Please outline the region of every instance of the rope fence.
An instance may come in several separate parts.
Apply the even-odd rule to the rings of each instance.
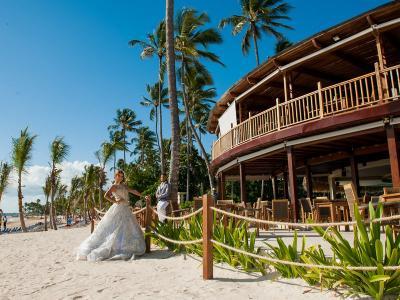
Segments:
[[[179,245],[189,245],[196,244],[200,244],[204,241],[201,239],[200,239],[189,241],[182,241],[171,239],[160,234],[153,230],[152,233],[156,235],[158,237],[165,241],[173,243]]]
[[[232,217],[250,222],[263,224],[268,225],[278,225],[294,227],[300,228],[321,227],[346,226],[347,225],[355,225],[358,223],[355,221],[340,222],[320,223],[303,223],[285,222],[265,220],[254,218],[247,217],[229,212],[219,209],[215,207],[210,207],[210,209],[218,213]],[[364,224],[376,223],[380,222],[398,220],[400,219],[400,215],[392,215],[394,216],[383,217],[372,220],[368,220],[364,221]]]
[[[179,217],[172,217],[164,215],[158,213],[157,210],[152,207],[151,206],[151,210],[152,210],[154,214],[161,216],[168,220],[177,221],[185,220],[190,218],[198,214],[203,211],[203,207],[189,214]]]
[[[139,210],[133,212],[134,216],[135,215],[139,214],[145,211],[146,209],[146,207],[144,207]]]

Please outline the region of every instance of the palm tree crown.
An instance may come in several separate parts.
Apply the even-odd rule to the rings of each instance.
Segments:
[[[20,132],[20,137],[12,139],[12,161],[15,168],[19,174],[26,172],[26,166],[30,161],[32,157],[33,143],[37,136],[36,135],[32,135],[28,132],[28,128],[26,128]]]
[[[241,11],[241,15],[235,15],[221,20],[219,27],[223,28],[227,25],[231,25],[232,29],[232,34],[236,35],[246,28],[244,36],[242,40],[242,52],[246,55],[248,54],[250,47],[250,40],[253,39],[257,65],[259,65],[258,40],[260,40],[262,33],[273,36],[279,40],[283,39],[283,35],[278,31],[280,28],[293,29],[289,26],[282,23],[282,20],[290,20],[287,14],[292,7],[282,0],[240,0]]]

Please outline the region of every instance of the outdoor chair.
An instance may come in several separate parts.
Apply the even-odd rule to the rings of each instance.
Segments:
[[[288,199],[273,199],[272,202],[272,209],[268,209],[270,215],[269,219],[273,221],[289,222],[290,220],[290,215],[289,204]]]
[[[348,202],[350,216],[351,218],[351,220],[355,220],[354,208],[355,204],[359,205],[359,201],[354,184],[351,182],[352,183],[344,184],[344,186],[343,186],[347,202]],[[365,210],[364,208],[360,208],[359,211],[362,217],[365,218]]]
[[[300,202],[302,218],[302,222],[305,223],[308,218],[311,218],[313,221],[315,218],[315,211],[313,206],[312,205],[310,198],[300,198]]]

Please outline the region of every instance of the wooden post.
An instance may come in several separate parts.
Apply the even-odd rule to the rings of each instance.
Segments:
[[[288,84],[289,94],[289,98],[292,99],[294,98],[293,87],[293,78],[292,74],[294,73],[290,72],[289,71],[288,78]]]
[[[390,162],[391,169],[392,183],[393,187],[400,187],[400,165],[398,148],[399,144],[398,137],[397,139],[396,133],[393,126],[386,126],[386,131],[388,147]]]
[[[211,241],[212,237],[213,219],[213,213],[211,209],[213,202],[212,197],[209,194],[203,195],[203,259],[202,257],[203,263],[203,280],[213,279],[213,246]]]
[[[273,195],[273,199],[277,199],[277,181],[275,176],[273,176],[271,177],[272,191]]]
[[[322,93],[322,86],[321,82],[319,82],[317,83],[318,91],[319,102],[320,110],[320,118],[323,118],[324,112],[324,107]]]
[[[280,130],[281,125],[280,118],[279,103],[279,98],[276,98],[276,112],[277,126],[277,130]]]
[[[284,72],[283,77],[284,93],[284,97],[286,103],[288,100],[288,96],[287,81],[286,72]]]
[[[382,35],[378,32],[377,31],[375,35],[376,41],[377,54],[379,63],[379,70],[382,71],[386,68],[387,64],[387,63],[384,46],[383,47],[383,42]],[[380,74],[380,78],[382,93],[382,100],[388,97],[388,85],[385,76],[382,74]]]
[[[247,195],[246,184],[246,180],[245,167],[243,163],[239,163],[240,179],[240,196],[241,202],[247,203]]]
[[[360,188],[359,179],[358,166],[356,158],[353,154],[350,158],[351,172],[352,179],[352,183],[354,184],[356,190],[357,198],[360,194]]]
[[[292,147],[288,147],[287,149],[288,171],[290,194],[291,208],[292,206],[293,221],[297,223],[297,216],[299,215],[297,199],[297,179],[296,175],[295,158]]]
[[[309,165],[306,165],[305,169],[307,185],[307,197],[310,198],[311,201],[313,193],[312,184],[312,177],[311,170]]]
[[[379,64],[377,61],[374,65],[375,69],[375,73],[377,84],[378,96],[380,104],[381,103],[383,102],[383,92],[382,83],[382,79],[384,80],[381,75],[380,73]]]
[[[151,229],[152,215],[151,204],[151,200],[149,196],[147,199],[146,197],[146,201],[145,220],[145,231],[146,235],[145,237],[146,249],[146,253],[150,253],[151,243],[151,239],[150,235]]]

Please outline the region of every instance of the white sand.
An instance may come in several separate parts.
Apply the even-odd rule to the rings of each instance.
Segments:
[[[206,281],[202,279],[202,268],[200,258],[173,254],[165,250],[153,249],[152,253],[131,262],[121,261],[107,261],[96,263],[74,261],[73,251],[85,237],[89,236],[89,227],[66,229],[55,231],[17,234],[0,236],[0,268],[1,272],[0,289],[0,299],[108,299],[112,298],[127,299],[285,299],[335,299],[339,295],[332,292],[311,288],[300,279],[288,280],[280,278],[278,274],[272,273],[265,277],[256,274],[250,275],[233,269],[227,266],[219,265],[214,267],[214,280]]]

